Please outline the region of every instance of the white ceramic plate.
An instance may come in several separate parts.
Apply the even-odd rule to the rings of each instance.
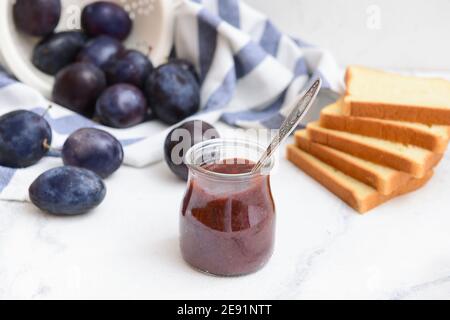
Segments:
[[[150,50],[150,58],[154,64],[158,65],[167,60],[172,46],[173,18],[173,0],[110,0],[123,6],[129,13],[134,22],[132,32],[124,44],[127,48],[140,50],[147,55]],[[53,84],[53,77],[45,74],[34,67],[31,62],[31,56],[33,48],[40,39],[27,36],[16,29],[12,17],[12,7],[16,0],[0,0],[0,61],[21,81],[40,91],[45,97],[50,97]],[[97,0],[62,0],[63,13],[56,31],[79,29],[81,12],[85,5]]]

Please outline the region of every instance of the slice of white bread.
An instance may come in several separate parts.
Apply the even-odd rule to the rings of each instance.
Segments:
[[[423,186],[432,176],[432,171],[428,172],[422,179],[412,179],[406,184],[398,189],[393,193],[389,195],[382,195],[373,188],[339,171],[309,154],[292,145],[287,146],[287,158],[298,167],[302,169],[307,174],[313,178],[353,208],[360,213],[366,212],[395,197],[415,190]]]
[[[438,125],[427,125],[423,124],[363,117],[345,116],[342,107],[342,101],[339,101],[324,108],[321,112],[320,122],[321,126],[330,129],[358,134],[410,145],[415,145],[428,150],[438,153],[444,153],[448,145],[450,134],[450,126]]]
[[[312,141],[319,143],[369,161],[395,169],[412,175],[417,178],[421,178],[425,176],[427,172],[439,162],[443,155],[411,145],[407,146],[403,144],[388,141],[345,132],[328,129],[321,127],[318,122],[314,122],[307,125],[308,134]]]
[[[398,189],[406,184],[412,177],[411,175],[361,159],[351,155],[331,148],[311,141],[308,136],[306,130],[300,130],[295,133],[295,139],[297,147],[351,177],[362,182],[367,185],[372,187],[382,194],[387,195],[393,193]]]
[[[434,79],[405,76],[400,75],[357,66],[352,66],[347,69],[346,76],[346,81],[347,89],[344,101],[344,111],[346,114],[360,117],[369,117],[422,123],[429,124],[437,124],[450,125],[450,82],[442,79]]]

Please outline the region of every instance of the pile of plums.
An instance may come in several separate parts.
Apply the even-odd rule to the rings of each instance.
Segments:
[[[106,194],[106,187],[101,178],[106,178],[116,171],[122,164],[124,155],[121,143],[107,132],[93,128],[83,128],[70,135],[64,144],[61,152],[64,166],[49,170],[38,177],[32,184],[29,189],[30,200],[40,209],[54,215],[75,215],[82,214],[99,205],[103,200]],[[6,114],[0,117],[0,165],[13,168],[24,168],[33,165],[43,158],[50,151],[52,139],[52,129],[43,116],[26,110],[18,110]]]
[[[47,171],[40,175],[32,184],[29,189],[29,196],[32,203],[42,210],[54,215],[70,216],[83,214],[98,206],[104,200],[106,193],[106,187],[102,180],[108,177],[120,168],[123,162],[124,154],[121,143],[109,133],[95,128],[82,128],[71,134],[66,140],[61,150],[61,154],[64,165]],[[44,116],[25,110],[18,110],[0,116],[0,166],[15,168],[24,168],[32,166],[41,160],[51,150],[52,136],[51,127]],[[194,145],[205,140],[218,138],[219,134],[215,128],[208,123],[198,120],[192,120],[185,123],[171,131],[167,137],[164,148],[165,152],[165,158],[171,170],[181,179],[188,180],[188,170],[183,160],[186,151]]]
[[[175,59],[155,69],[147,56],[138,51],[126,49],[122,43],[129,35],[133,27],[133,23],[128,14],[120,5],[105,1],[98,1],[84,7],[81,16],[82,30],[67,31],[54,33],[61,16],[61,0],[17,0],[13,8],[13,16],[16,27],[21,31],[32,36],[43,37],[33,50],[32,62],[36,68],[47,74],[55,76],[55,82],[52,95],[55,102],[87,117],[93,118],[105,125],[116,128],[127,128],[156,117],[165,123],[171,125],[181,121],[197,112],[200,104],[200,91],[199,78],[193,66],[187,61]]]
[[[81,30],[54,32],[61,17],[61,0],[16,0],[13,9],[13,17],[17,29],[31,36],[42,38],[33,50],[32,59],[33,66],[45,73],[56,77],[52,95],[55,102],[87,117],[93,118],[105,125],[116,128],[127,128],[156,117],[166,124],[173,125],[198,112],[200,103],[200,80],[193,65],[184,60],[174,59],[156,68],[146,55],[138,51],[126,49],[122,43],[132,31],[133,23],[128,14],[120,5],[105,1],[94,2],[84,7],[81,16]],[[123,150],[121,144],[112,135],[97,129],[81,129],[72,134],[64,144],[62,155],[65,166],[51,170],[39,176],[29,189],[31,201],[41,209],[53,214],[64,215],[81,214],[98,205],[104,198],[106,190],[101,179],[107,177],[119,168],[123,160]],[[0,165],[17,168],[29,167],[48,153],[51,143],[51,129],[44,117],[28,111],[19,110],[0,117]],[[189,147],[203,140],[220,137],[211,125],[201,121],[188,121],[172,131],[168,136],[164,147],[166,160],[171,170],[183,180],[187,180],[188,170],[183,161],[174,161],[174,149],[181,160]],[[180,129],[189,133],[188,138],[177,135]],[[195,130],[198,125],[201,129],[199,134]]]

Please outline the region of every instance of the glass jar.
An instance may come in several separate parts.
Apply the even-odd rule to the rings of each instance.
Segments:
[[[275,224],[275,208],[270,185],[270,171],[275,160],[270,159],[262,169],[255,173],[251,173],[252,167],[264,151],[262,147],[249,141],[237,140],[213,139],[193,146],[186,154],[185,162],[189,169],[188,187],[182,205],[180,223],[180,244],[183,257],[186,262],[200,271],[221,276],[237,276],[252,273],[263,267],[271,257],[274,246]]]

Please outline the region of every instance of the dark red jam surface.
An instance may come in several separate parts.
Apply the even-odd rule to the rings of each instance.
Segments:
[[[242,275],[254,272],[261,268],[269,259],[273,250],[275,226],[275,209],[270,187],[269,176],[259,176],[242,179],[231,179],[225,180],[194,175],[191,179],[183,202],[180,228],[181,234],[181,248],[184,259],[194,267],[203,271],[217,275],[230,276]],[[209,171],[226,174],[240,174],[250,172],[254,165],[252,162],[239,159],[231,159],[235,161],[226,160],[222,163],[203,166]]]

